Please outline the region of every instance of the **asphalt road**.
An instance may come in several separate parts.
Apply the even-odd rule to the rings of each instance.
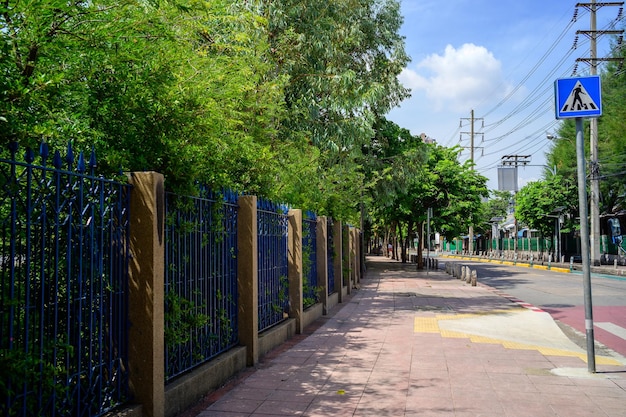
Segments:
[[[565,332],[579,344],[585,333],[584,297],[583,276],[579,273],[565,273],[494,264],[463,262],[465,264],[472,264],[477,271],[479,281],[542,309],[551,314],[558,323],[571,327],[575,331]],[[594,339],[621,355],[626,357],[626,278],[592,274],[591,285],[594,327]]]

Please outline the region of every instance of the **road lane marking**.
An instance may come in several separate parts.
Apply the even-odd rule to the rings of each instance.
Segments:
[[[596,322],[595,325],[596,326],[617,336],[624,340],[626,340],[626,329],[620,326],[614,324],[610,322]]]

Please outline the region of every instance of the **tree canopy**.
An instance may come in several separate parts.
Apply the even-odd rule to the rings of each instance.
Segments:
[[[230,188],[279,200],[357,224],[361,203],[365,206],[370,224],[392,226],[406,235],[420,233],[428,208],[433,208],[432,225],[450,240],[472,225],[480,227],[488,215],[480,200],[487,195],[485,178],[474,172],[470,163],[459,163],[460,150],[425,142],[383,116],[410,94],[398,81],[398,75],[409,61],[399,32],[402,21],[398,0],[340,0],[321,4],[314,0],[162,1],[142,0],[71,2],[40,0],[25,2],[6,0],[0,8],[0,125],[0,140],[35,147],[41,140],[60,148],[68,142],[97,150],[100,173],[116,174],[120,171],[153,170],[164,173],[169,189],[192,193],[197,181],[214,188]]]
[[[373,122],[409,94],[396,78],[408,61],[402,37],[398,34],[402,19],[397,0],[341,0],[323,4],[311,1],[226,0],[185,2],[140,0],[77,2],[35,0],[28,2],[5,0],[0,7],[0,142],[17,141],[24,146],[37,146],[41,140],[59,147],[68,143],[97,149],[100,172],[113,174],[123,170],[155,170],[165,174],[168,187],[191,192],[197,180],[215,188],[226,187],[288,202],[343,218],[354,217],[362,180],[359,161],[362,145],[374,135]]]
[[[403,240],[418,236],[421,242],[422,226],[426,222],[428,209],[432,209],[431,225],[445,237],[451,239],[467,231],[468,227],[482,221],[482,198],[488,195],[486,184],[487,179],[475,171],[471,162],[460,163],[459,158],[461,149],[457,147],[451,148],[443,147],[434,143],[424,143],[420,137],[413,136],[406,130],[387,120],[380,120],[377,125],[377,134],[374,139],[365,149],[363,162],[371,205],[367,208],[371,223],[379,233],[392,234]]]

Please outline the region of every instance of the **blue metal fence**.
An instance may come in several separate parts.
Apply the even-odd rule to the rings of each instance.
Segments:
[[[237,273],[237,212],[236,195],[225,191],[223,198],[205,190],[200,197],[181,197],[166,192],[165,289],[165,339],[166,343],[165,364],[167,381],[209,360],[238,344]]]
[[[263,331],[281,322],[287,317],[289,297],[288,266],[288,219],[286,207],[259,198],[257,204],[258,252],[258,285],[259,331]]]
[[[317,270],[317,247],[316,236],[317,220],[315,214],[310,212],[306,212],[303,217],[302,245],[303,257],[303,304],[304,308],[310,307],[319,301]]]
[[[335,249],[334,244],[333,233],[334,225],[332,219],[328,217],[327,226],[327,260],[328,286],[327,291],[329,295],[335,292],[334,262],[334,251]]]
[[[0,414],[4,416],[99,416],[128,399],[127,328],[127,314],[129,185],[95,177],[95,153],[87,162],[82,153],[76,159],[70,145],[64,158],[56,151],[50,162],[48,146],[42,143],[39,153],[40,163],[35,164],[36,153],[26,149],[24,162],[17,161],[18,145],[12,142],[8,159],[0,159],[0,370]]]

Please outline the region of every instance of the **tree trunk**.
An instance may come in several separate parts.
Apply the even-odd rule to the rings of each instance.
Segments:
[[[404,238],[402,234],[402,228],[400,223],[399,221],[397,225],[398,229],[398,239],[400,244],[401,252],[399,260],[401,260],[402,263],[406,263],[406,243]]]

